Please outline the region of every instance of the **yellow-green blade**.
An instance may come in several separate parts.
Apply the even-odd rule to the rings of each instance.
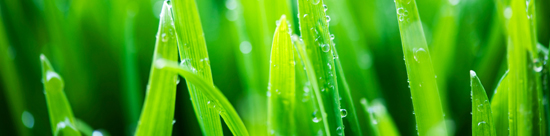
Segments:
[[[400,32],[405,61],[411,92],[413,104],[418,130],[418,134],[422,136],[427,135],[447,135],[446,127],[443,115],[442,102],[441,102],[432,62],[426,40],[423,30],[421,21],[417,9],[415,0],[396,0],[396,6]]]
[[[508,93],[508,73],[506,72],[502,77],[495,91],[491,100],[491,107],[493,120],[495,128],[496,134],[500,136],[507,136],[509,133],[508,126],[509,122],[508,115]]]
[[[80,132],[76,129],[75,121],[71,107],[69,102],[64,92],[64,82],[60,75],[56,73],[46,56],[42,54],[41,57],[42,75],[42,81],[44,85],[44,91],[48,107],[48,110],[52,132],[54,136],[61,135],[66,135],[81,136]]]
[[[284,14],[278,22],[279,23],[274,35],[271,53],[270,75],[267,93],[268,101],[268,130],[267,135],[296,135],[296,129],[294,117],[295,107],[296,104],[294,100],[295,94],[295,71],[294,48],[292,44],[289,30],[290,28],[285,15]]]
[[[174,115],[177,79],[177,73],[169,70],[162,69],[152,66],[150,74],[144,103],[136,131],[135,135],[138,136],[163,135],[171,135]],[[173,61],[177,61],[177,46],[175,29],[172,24],[173,22],[169,4],[165,2],[161,11],[161,15],[153,59],[153,65],[157,59],[164,59]]]
[[[491,106],[486,93],[478,77],[472,69],[470,72],[471,85],[472,97],[472,136],[496,136],[495,127],[493,121]]]
[[[312,83],[320,108],[323,119],[322,121],[325,126],[325,135],[344,135],[344,126],[343,126],[337,81],[334,60],[336,57],[333,49],[334,43],[332,43],[328,27],[328,22],[330,21],[330,17],[326,16],[325,9],[322,0],[298,0],[298,2],[300,29],[305,46],[304,51],[304,56],[307,56],[309,63],[306,63],[309,78]]]
[[[373,100],[370,104],[366,101],[368,100],[364,98],[360,100],[360,101],[363,106],[367,112],[369,112],[372,116],[371,120],[372,123],[375,127],[377,135],[384,136],[400,136],[400,134],[393,120],[387,111],[381,100],[382,99],[377,99]]]
[[[181,65],[191,68],[198,75],[204,78],[209,84],[213,85],[213,82],[210,64],[205,39],[203,32],[202,24],[201,24],[197,7],[195,0],[172,0],[176,31],[178,35],[178,48],[180,55]],[[223,131],[221,127],[221,121],[219,115],[214,109],[208,108],[208,103],[209,99],[204,96],[201,91],[196,89],[195,85],[186,81],[196,115],[203,134],[209,136],[216,136],[223,135]]]
[[[194,70],[189,69],[185,67],[177,65],[178,62],[160,59],[155,62],[156,67],[160,69],[165,69],[176,72],[187,80],[195,85],[198,89],[202,91],[205,96],[210,100],[208,103],[209,108],[215,109],[221,116],[231,131],[235,136],[249,136],[248,132],[241,119],[231,104],[223,94],[221,91],[216,88],[216,87],[200,76],[194,73]]]

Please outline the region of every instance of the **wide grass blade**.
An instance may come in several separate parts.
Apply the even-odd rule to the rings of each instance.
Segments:
[[[204,35],[197,7],[195,0],[173,0],[172,3],[175,22],[176,31],[178,35],[178,48],[180,55],[181,65],[194,69],[194,72],[205,79],[212,86],[213,82],[210,64]],[[203,134],[209,136],[216,136],[223,135],[223,131],[221,127],[221,121],[218,112],[214,109],[208,107],[208,103],[210,100],[204,96],[203,92],[197,89],[195,85],[186,81],[192,101],[193,107]]]
[[[319,104],[325,127],[326,135],[344,135],[344,126],[342,120],[343,114],[345,117],[345,110],[340,107],[338,87],[335,68],[336,66],[334,61],[337,57],[333,48],[334,44],[328,30],[328,23],[331,19],[326,15],[322,0],[298,0],[298,4],[300,25],[300,29],[305,46],[304,49],[300,49],[303,53],[308,62],[305,63],[309,79],[313,84],[316,97]]]
[[[294,100],[295,94],[295,65],[296,63],[294,59],[294,47],[291,41],[290,32],[290,27],[284,14],[278,22],[279,23],[273,38],[273,45],[271,51],[270,77],[269,80],[267,98],[268,96],[268,135],[296,135],[296,129],[294,117],[295,107],[296,104]]]
[[[81,136],[80,132],[76,129],[75,121],[71,107],[69,102],[64,92],[64,82],[60,75],[56,73],[46,56],[42,54],[40,57],[41,58],[42,72],[42,81],[44,85],[44,91],[48,107],[48,110],[52,132],[54,136],[60,135],[64,135]]]
[[[231,131],[235,136],[249,136],[248,132],[241,119],[231,104],[223,94],[220,90],[217,89],[214,85],[210,84],[203,78],[194,73],[194,70],[192,70],[183,66],[179,66],[175,61],[171,61],[162,59],[160,59],[155,62],[156,67],[160,69],[165,69],[176,72],[183,77],[189,82],[194,84],[198,89],[202,90],[204,95],[209,99],[208,106],[211,108],[216,110],[221,116],[224,120]]]
[[[491,108],[492,114],[495,130],[497,135],[502,136],[507,136],[509,132],[508,127],[509,122],[508,115],[508,72],[506,72],[502,77],[500,80],[491,100]]]
[[[384,136],[399,136],[400,134],[393,120],[387,111],[385,107],[380,99],[377,99],[373,100],[371,104],[368,103],[367,99],[364,98],[360,100],[360,101],[365,110],[368,114],[369,115],[368,119],[369,119],[372,126],[375,130],[375,135]]]
[[[415,0],[396,0],[396,6],[403,50],[412,98],[414,110],[418,128],[418,135],[447,135],[447,133],[442,106],[435,75],[429,51],[419,15],[417,9]]]
[[[176,96],[176,86],[178,81],[177,73],[169,70],[161,69],[152,65],[145,100],[135,135],[138,136],[163,135],[171,135],[174,115]],[[157,59],[164,59],[173,61],[177,61],[178,58],[176,36],[169,4],[165,2],[161,11],[161,15],[153,59],[153,65]]]
[[[472,136],[496,136],[495,127],[493,121],[491,106],[486,93],[478,77],[472,69],[470,72],[471,85],[472,97],[472,111],[473,115],[472,120]]]

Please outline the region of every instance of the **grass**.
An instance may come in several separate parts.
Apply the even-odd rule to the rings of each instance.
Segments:
[[[103,135],[205,135],[209,136],[232,135],[244,136],[281,135],[389,135],[548,135],[550,113],[546,101],[550,93],[548,52],[550,9],[547,1],[533,0],[458,1],[404,0],[389,1],[379,0],[215,0],[83,1],[43,0],[0,1],[0,98],[0,107],[7,112],[0,112],[0,132],[4,135]]]

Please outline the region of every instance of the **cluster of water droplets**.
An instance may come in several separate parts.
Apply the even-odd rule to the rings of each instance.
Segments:
[[[408,18],[409,13],[408,12],[405,8],[401,7],[399,8],[397,8],[397,13],[399,22],[400,21],[406,21],[410,20]]]

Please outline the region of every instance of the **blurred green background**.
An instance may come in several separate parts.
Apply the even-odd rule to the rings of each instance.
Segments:
[[[135,127],[143,101],[152,60],[155,38],[163,0],[0,0],[0,135],[51,135],[47,108],[42,86],[39,55],[43,53],[48,56],[55,69],[65,79],[65,92],[71,104],[75,117],[81,119],[95,129],[114,135],[130,135]],[[417,0],[417,6],[423,23],[423,27],[436,69],[438,84],[445,83],[439,86],[447,102],[447,116],[453,123],[455,135],[471,135],[471,106],[469,70],[476,70],[490,98],[499,78],[506,69],[506,43],[504,23],[494,0]],[[335,42],[357,106],[360,97],[368,97],[372,90],[378,90],[402,135],[416,135],[415,123],[410,92],[408,85],[396,13],[395,4],[392,0],[325,0],[331,20],[330,25],[331,32],[335,34]],[[255,63],[249,64],[240,63],[239,56],[243,54],[241,32],[242,27],[252,27],[257,24],[276,28],[275,18],[268,18],[266,22],[253,22],[253,17],[247,9],[256,6],[248,0],[196,0],[208,48],[214,83],[232,103],[245,121],[249,116],[244,111],[248,110],[246,99],[248,85],[242,72],[249,66],[260,65]],[[202,135],[192,107],[188,91],[183,81],[178,87],[174,129],[173,135]],[[540,44],[547,47],[550,39],[550,0],[536,0],[536,17],[537,39]],[[298,24],[296,0],[289,0],[292,6],[294,25]],[[261,7],[277,8],[266,3],[277,0],[259,0]],[[367,81],[351,80],[366,71]],[[363,49],[356,57],[346,58],[356,48]],[[268,39],[272,38],[273,30],[268,30]],[[224,133],[230,135],[229,129],[225,128]],[[298,25],[292,32],[298,33]],[[248,35],[255,35],[248,30]]]

